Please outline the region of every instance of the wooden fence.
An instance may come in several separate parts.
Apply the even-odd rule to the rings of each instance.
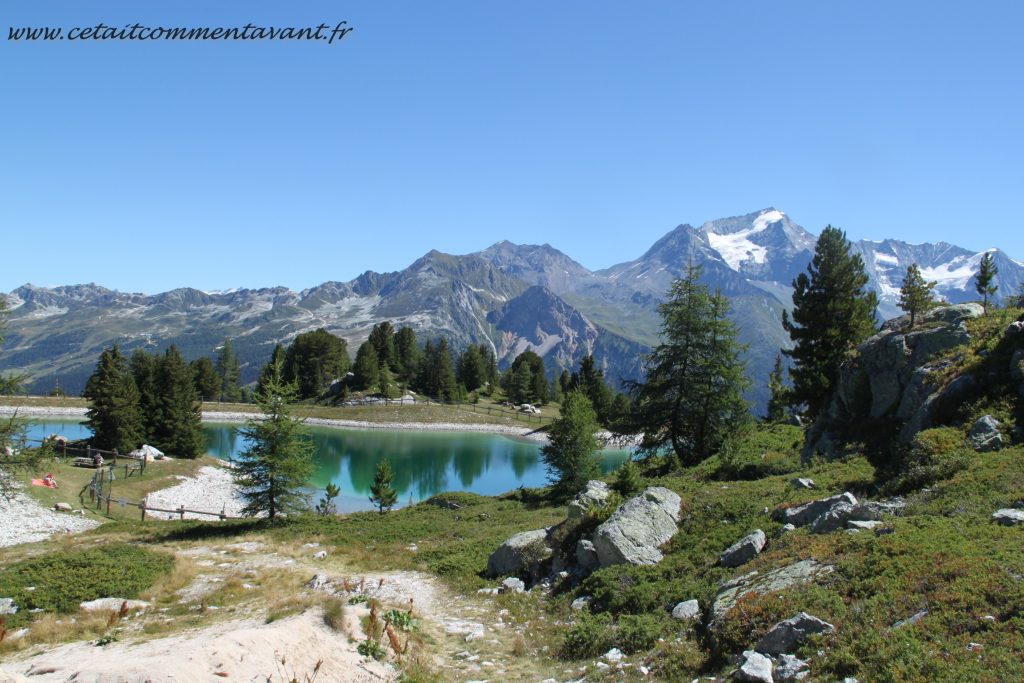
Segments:
[[[202,510],[187,509],[183,505],[176,509],[162,508],[148,505],[145,500],[139,501],[130,500],[124,497],[115,497],[113,492],[114,472],[114,465],[103,467],[97,470],[92,479],[79,493],[79,499],[85,507],[85,493],[89,494],[90,503],[94,503],[97,510],[101,510],[105,507],[106,515],[110,515],[112,505],[117,504],[120,508],[131,507],[138,508],[140,512],[140,519],[145,520],[148,512],[160,512],[179,515],[180,519],[184,520],[186,513],[210,516],[220,520],[235,519],[240,517],[227,515],[224,509],[219,512],[214,512]]]

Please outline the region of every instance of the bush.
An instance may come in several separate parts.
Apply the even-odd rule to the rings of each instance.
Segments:
[[[17,614],[7,616],[7,627],[16,626],[28,620],[32,608],[53,612],[68,613],[77,611],[81,602],[113,596],[131,599],[154,584],[157,578],[170,572],[175,563],[172,556],[127,544],[118,544],[83,550],[59,551],[16,563],[0,569],[0,596],[12,597],[19,608]],[[30,592],[24,589],[35,586]]]
[[[965,446],[963,433],[959,429],[947,427],[924,430],[917,434],[911,444],[904,449],[897,461],[888,467],[879,469],[879,482],[884,491],[891,494],[904,493],[922,488],[948,478],[967,467],[971,458],[971,453]]]
[[[801,469],[800,452],[803,442],[803,434],[801,429],[792,425],[778,424],[761,424],[740,432],[727,439],[719,451],[717,458],[718,467],[710,475],[717,480],[753,480],[775,475],[788,474]]]
[[[579,659],[598,656],[614,646],[616,634],[613,616],[607,613],[593,615],[583,612],[571,629],[567,632],[559,651],[559,656],[564,659]]]

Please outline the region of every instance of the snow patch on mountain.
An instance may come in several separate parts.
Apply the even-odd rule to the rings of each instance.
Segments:
[[[966,289],[971,279],[978,272],[978,265],[985,252],[969,256],[959,256],[946,263],[933,267],[921,267],[921,274],[926,281],[936,281],[941,289]]]
[[[750,227],[729,233],[721,234],[708,230],[706,234],[711,247],[716,250],[730,267],[735,270],[740,270],[743,262],[752,262],[756,264],[764,264],[769,256],[767,247],[754,243],[750,237],[765,230],[768,226],[782,220],[786,216],[783,212],[776,210],[767,210],[755,218]]]
[[[894,265],[898,265],[899,262],[897,257],[894,255],[876,251],[874,254],[875,261],[878,263],[882,263]]]

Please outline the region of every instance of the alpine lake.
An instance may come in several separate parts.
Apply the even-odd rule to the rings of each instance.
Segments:
[[[496,495],[521,487],[538,487],[547,484],[548,473],[540,454],[541,445],[533,441],[494,433],[474,432],[354,429],[314,426],[310,430],[314,446],[315,470],[307,486],[315,501],[329,482],[339,486],[342,494],[335,500],[339,513],[373,509],[369,499],[371,485],[378,463],[389,459],[393,470],[399,506],[422,501],[442,492],[463,491],[486,495]],[[244,451],[247,444],[239,432],[242,425],[210,422],[202,424],[208,451],[212,457],[227,461]],[[92,433],[77,421],[34,418],[29,423],[28,438],[41,439],[52,434],[62,435],[72,440],[87,438]],[[625,450],[604,450],[597,456],[603,473],[611,472],[622,464],[630,454]]]

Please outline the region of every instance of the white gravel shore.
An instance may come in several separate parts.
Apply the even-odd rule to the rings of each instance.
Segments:
[[[526,438],[540,442],[547,442],[546,435],[529,427],[484,423],[430,423],[408,422],[373,422],[338,419],[316,418],[308,418],[305,421],[307,425],[355,429],[430,431],[461,431],[495,433]],[[19,416],[28,417],[84,417],[87,409],[74,407],[12,406],[0,406],[0,415],[10,415],[16,411]],[[203,411],[202,420],[210,422],[243,422],[253,417],[253,413],[221,411]]]
[[[58,512],[43,506],[22,492],[18,492],[9,500],[0,495],[0,548],[19,544],[44,540],[56,533],[76,533],[99,526],[99,522],[74,513]]]
[[[234,484],[230,470],[225,467],[203,466],[196,477],[180,477],[181,483],[177,485],[151,493],[147,498],[147,505],[167,509],[176,509],[182,506],[188,509],[212,512],[224,512],[227,516],[238,517],[245,503]],[[210,521],[218,519],[209,515],[194,514],[186,512],[184,518]],[[154,512],[149,515],[156,519],[180,519],[180,515]]]

